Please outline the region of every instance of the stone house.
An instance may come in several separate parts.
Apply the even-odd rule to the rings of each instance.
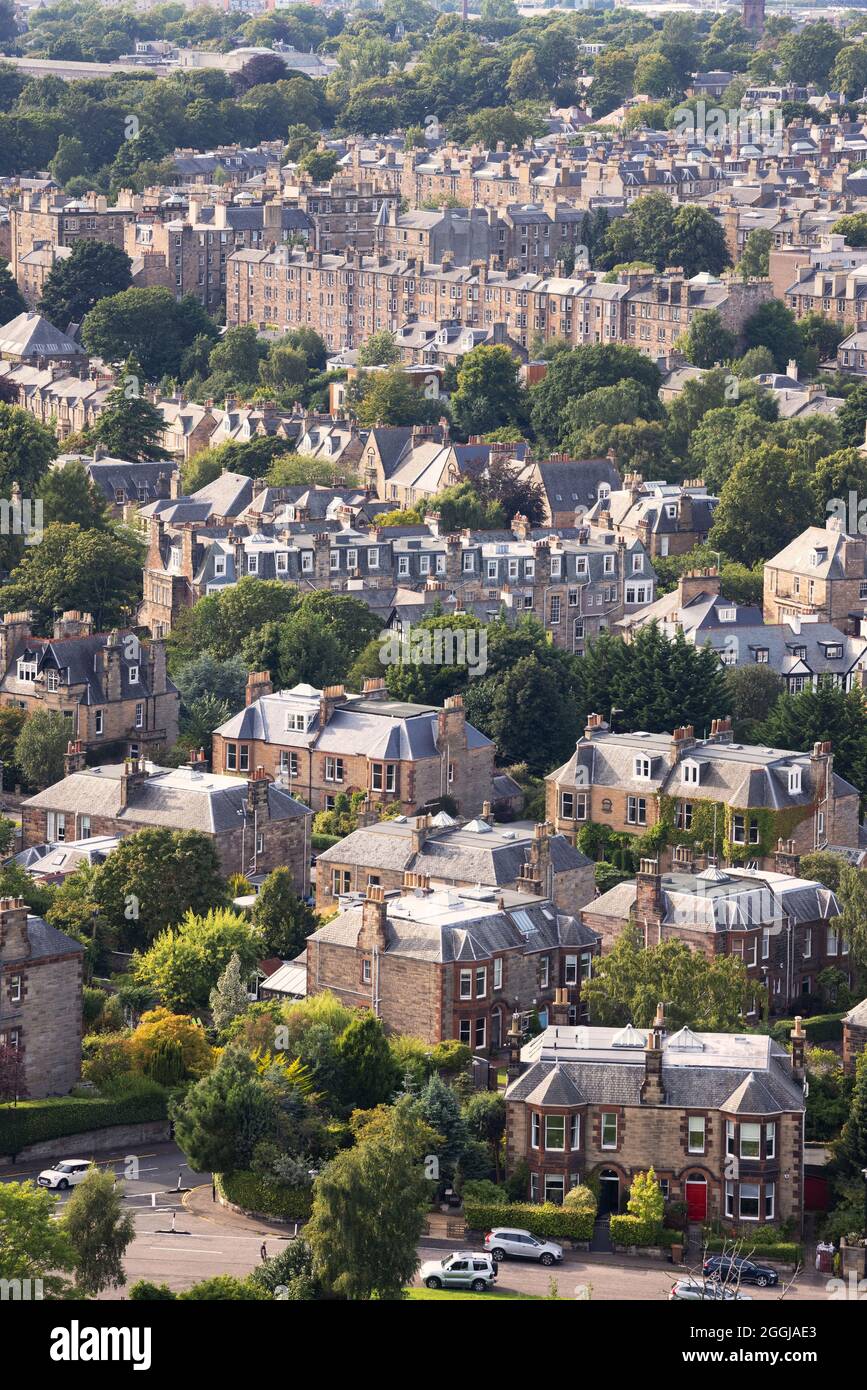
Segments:
[[[505,825],[495,826],[487,803],[481,817],[460,825],[442,812],[436,816],[400,817],[359,828],[317,857],[317,911],[328,912],[338,905],[338,901],[375,883],[388,891],[402,888],[406,873],[419,875],[431,887],[465,889],[478,885],[499,890],[509,889],[549,897],[560,911],[574,913],[594,897],[594,864],[562,835],[553,835],[549,826],[536,825],[532,834]]]
[[[830,516],[825,527],[809,527],[780,552],[766,562],[764,573],[763,611],[766,622],[782,622],[795,618],[825,622],[857,634],[860,622],[867,613],[867,538],[858,532],[860,518],[855,497],[839,499],[849,512],[854,499],[855,516]]]
[[[867,998],[851,1009],[843,1018],[843,1065],[847,1074],[854,1075],[856,1063],[859,1057],[867,1048]]]
[[[633,1176],[653,1167],[666,1198],[685,1202],[691,1222],[724,1220],[747,1232],[762,1225],[790,1223],[800,1233],[803,1218],[805,1035],[797,1018],[790,1053],[768,1036],[756,1034],[695,1033],[687,1027],[667,1033],[661,1005],[651,1028],[569,1027],[556,1005],[554,1023],[519,1051],[515,1078],[507,1089],[507,1168],[512,1171],[523,1161],[529,1166],[528,1199],[561,1203],[565,1193],[593,1172],[599,1179],[601,1214],[623,1210]]]
[[[557,989],[565,990],[566,1008],[572,1020],[581,1019],[580,986],[591,975],[593,958],[598,952],[598,939],[571,914],[561,914],[548,898],[484,888],[433,891],[421,876],[408,873],[404,889],[389,892],[379,885],[368,886],[364,901],[353,904],[307,939],[307,995],[331,989],[344,1003],[373,1009],[389,1031],[409,1034],[433,1044],[455,1038],[482,1054],[496,1055],[504,1045],[511,1014],[547,1010]]]
[[[332,809],[339,794],[366,793],[369,806],[398,807],[404,815],[437,805],[447,796],[463,816],[476,816],[491,799],[495,749],[493,743],[467,722],[461,695],[449,697],[441,709],[392,700],[383,681],[367,680],[362,695],[348,694],[342,685],[316,689],[303,683],[287,691],[273,692],[268,671],[248,676],[246,708],[215,730],[213,738],[213,766],[218,773],[243,776],[259,765],[302,797],[316,811]]]
[[[6,614],[0,624],[0,705],[13,706],[32,712],[38,708],[65,715],[70,735],[88,753],[100,759],[120,753],[135,757],[147,747],[170,745],[177,741],[180,695],[167,674],[164,642],[154,639],[146,647],[131,630],[94,633],[91,615],[69,610],[55,621],[52,638],[33,636],[31,613]]]
[[[0,1046],[17,1050],[20,1058],[21,1094],[31,1099],[67,1094],[80,1078],[82,1026],[82,977],[83,946],[30,912],[22,899],[0,899]]]
[[[644,482],[640,475],[634,473],[624,476],[622,489],[603,496],[592,506],[586,518],[588,523],[613,530],[617,536],[630,541],[639,540],[652,561],[656,558],[687,554],[705,541],[713,523],[713,515],[719,499],[709,495],[701,480],[687,481],[680,485],[657,482]]]
[[[840,907],[834,894],[820,883],[797,876],[797,856],[782,844],[775,857],[775,871],[709,867],[699,870],[687,847],[676,848],[673,869],[663,874],[654,859],[642,859],[635,879],[621,883],[586,905],[581,914],[582,921],[601,937],[603,955],[610,950],[628,923],[636,924],[647,947],[669,940],[681,940],[707,957],[734,956],[743,961],[749,979],[758,990],[747,1013],[757,1017],[761,1003],[760,990],[767,987],[770,1011],[779,1014],[806,1004],[818,992],[817,979],[823,970],[833,966],[852,982],[848,944],[839,930]]]
[[[208,772],[202,757],[179,769],[162,768],[141,759],[97,767],[85,767],[83,751],[73,745],[66,757],[67,776],[24,802],[21,810],[24,848],[48,842],[81,841],[93,836],[123,836],[150,827],[197,831],[213,839],[224,875],[264,876],[281,865],[290,868],[298,893],[306,896],[309,884],[310,811],[257,766],[245,781]]]
[[[778,840],[791,841],[795,855],[833,846],[859,847],[858,790],[834,772],[831,743],[815,743],[810,753],[734,744],[730,719],[713,720],[709,737],[697,740],[691,725],[676,729],[672,735],[638,732],[613,735],[600,715],[592,715],[571,759],[547,777],[547,818],[560,831],[574,838],[584,824],[608,825],[612,830],[639,836],[660,825],[664,832],[662,844],[654,847],[663,868],[671,867],[674,848],[679,845],[754,869],[773,869]]]

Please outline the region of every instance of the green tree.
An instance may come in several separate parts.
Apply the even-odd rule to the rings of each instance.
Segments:
[[[836,417],[840,430],[844,447],[858,447],[864,444],[867,425],[867,385],[860,385],[848,394]]]
[[[419,1162],[413,1102],[407,1098],[399,1101],[390,1113],[388,1129],[361,1136],[355,1147],[337,1154],[315,1185],[312,1216],[304,1231],[311,1250],[314,1274],[328,1289],[351,1300],[401,1299],[404,1286],[411,1282],[418,1264],[417,1245],[423,1229],[428,1190]]]
[[[867,1163],[867,1052],[862,1052],[856,1062],[855,1081],[848,1118],[844,1124],[837,1149],[838,1156],[846,1171],[859,1176]]]
[[[635,92],[655,97],[663,97],[675,94],[678,87],[678,80],[671,62],[661,52],[643,54],[636,66],[634,77]]]
[[[209,1003],[215,1028],[222,1032],[234,1018],[246,1012],[249,1007],[248,988],[248,977],[242,970],[240,957],[234,952],[226,967],[219,977],[216,985],[210,994]]]
[[[70,256],[56,261],[45,281],[38,312],[64,330],[70,323],[79,323],[101,298],[126,291],[131,285],[131,258],[119,247],[96,239],[75,241]]]
[[[377,366],[390,365],[399,361],[400,353],[393,334],[387,330],[383,329],[372,333],[358,351],[358,361],[360,365],[372,367]]]
[[[566,407],[577,398],[582,398],[601,387],[609,387],[628,380],[635,381],[655,397],[662,379],[655,364],[632,348],[618,345],[596,344],[556,354],[544,379],[531,389],[531,420],[536,436],[545,447],[556,448],[560,441]]]
[[[867,876],[864,872],[844,863],[840,870],[837,890],[841,907],[840,928],[845,939],[849,945],[852,963],[862,973],[867,967]]]
[[[219,660],[206,651],[173,669],[173,680],[179,691],[183,702],[189,706],[208,693],[221,701],[225,701],[232,711],[243,705],[247,674],[247,669],[240,657],[234,656]]]
[[[850,247],[858,248],[867,246],[867,213],[862,212],[842,216],[833,224],[832,233],[843,236]]]
[[[316,929],[317,921],[315,913],[296,891],[292,874],[288,868],[280,866],[269,874],[263,882],[253,905],[252,920],[261,934],[265,953],[292,960],[304,950],[307,937]]]
[[[76,609],[92,613],[96,631],[104,631],[122,624],[132,613],[141,595],[143,547],[137,537],[119,530],[83,530],[79,525],[54,523],[46,526],[41,543],[26,550],[4,590],[4,602],[10,611],[33,610],[38,628],[48,628],[55,612]]]
[[[833,747],[835,772],[859,788],[867,784],[867,712],[863,693],[857,687],[846,693],[823,678],[814,690],[811,686],[798,694],[783,693],[759,730],[759,742],[773,747],[809,751],[815,742],[831,741]]]
[[[391,1099],[398,1082],[397,1070],[380,1020],[370,1011],[353,1018],[338,1040],[337,1053],[340,1071],[340,1086],[339,1097],[348,1108],[370,1109]]]
[[[737,266],[738,273],[745,278],[763,278],[768,275],[769,267],[769,256],[772,243],[771,232],[763,228],[755,228],[749,234],[745,242],[741,258]]]
[[[364,375],[360,382],[361,396],[357,407],[359,422],[366,427],[378,425],[391,426],[404,426],[435,423],[443,412],[443,401],[436,399],[428,399],[417,387],[410,376],[398,367]]]
[[[778,370],[783,372],[790,360],[799,360],[803,349],[803,342],[797,322],[792,312],[779,299],[766,300],[746,321],[743,330],[745,342],[748,348],[760,346],[767,347],[772,354]]]
[[[164,420],[158,408],[142,394],[143,380],[141,367],[135,357],[128,357],[121,379],[109,393],[103,410],[98,417],[94,435],[111,456],[130,461],[169,459],[169,455],[160,442],[163,436]]]
[[[725,327],[718,311],[711,309],[695,317],[689,329],[682,337],[682,349],[689,362],[700,368],[709,368],[728,361],[735,353],[737,342],[735,335]]]
[[[107,528],[109,519],[104,495],[95,487],[83,465],[74,459],[62,467],[52,469],[44,477],[39,487],[39,495],[43,504],[43,525],[49,525],[53,523],[78,525],[82,530],[95,529],[103,530]]]
[[[82,341],[89,350],[110,362],[123,362],[132,355],[137,359],[147,380],[159,381],[163,376],[177,376],[184,351],[202,334],[217,339],[217,328],[197,300],[188,296],[178,302],[170,290],[162,287],[133,288],[101,299],[87,315],[82,326]]]
[[[40,709],[31,714],[24,725],[15,745],[14,760],[29,785],[41,789],[58,781],[64,776],[64,756],[69,738],[70,724],[62,714]]]
[[[44,1294],[51,1298],[63,1297],[69,1290],[69,1282],[62,1275],[73,1268],[74,1256],[64,1224],[55,1219],[58,1199],[45,1189],[37,1187],[34,1182],[27,1180],[22,1182],[0,1184],[0,1278],[7,1280],[41,1280]]]
[[[332,177],[337,167],[338,157],[334,151],[314,149],[309,151],[302,156],[299,162],[302,169],[317,183],[327,183]]]
[[[652,1166],[648,1171],[636,1173],[632,1181],[627,1206],[627,1213],[641,1222],[651,1227],[661,1228],[663,1223],[664,1209],[664,1197]]]
[[[710,544],[749,566],[774,555],[803,530],[805,512],[810,510],[809,486],[804,471],[794,464],[791,454],[775,446],[763,446],[748,452],[736,464],[722,490],[710,535]]]
[[[841,326],[818,311],[810,311],[797,322],[803,347],[799,359],[805,371],[810,375],[815,375],[823,361],[835,359],[838,346],[845,336],[845,331]]]
[[[123,1209],[123,1194],[112,1173],[91,1166],[84,1180],[74,1190],[63,1211],[62,1224],[74,1254],[76,1286],[78,1291],[91,1299],[109,1287],[117,1287],[125,1282],[124,1254],[135,1237],[134,1217]]]
[[[113,854],[100,867],[96,887],[96,895],[100,910],[108,921],[122,929],[128,944],[139,946],[147,943],[167,927],[178,922],[188,913],[202,914],[226,900],[220,863],[212,838],[197,831],[173,831],[164,827],[150,827],[124,837]]]
[[[484,1143],[488,1146],[495,1175],[495,1181],[500,1182],[502,1155],[502,1142],[506,1131],[507,1115],[506,1105],[502,1095],[489,1091],[480,1091],[473,1094],[465,1104],[463,1110],[463,1116],[469,1135],[473,1138]]]
[[[225,909],[211,909],[202,917],[189,910],[175,927],[161,932],[144,954],[133,956],[133,975],[137,984],[147,989],[153,998],[177,1013],[205,1006],[222,972],[234,954],[238,955],[243,970],[249,974],[261,953],[261,940],[244,917]]]
[[[26,311],[26,304],[18,286],[9,268],[8,262],[0,258],[0,323],[5,324],[9,322],[20,314]]]
[[[0,495],[9,499],[13,483],[17,483],[24,498],[34,496],[41,480],[46,473],[57,452],[57,444],[52,432],[38,423],[30,413],[18,407],[0,402]]]
[[[620,934],[610,952],[595,965],[593,979],[584,982],[582,989],[593,1024],[619,1027],[630,1022],[641,1029],[651,1025],[659,1001],[664,999],[669,1027],[676,1028],[686,1025],[698,1030],[732,1032],[743,1026],[744,1010],[750,1006],[754,991],[741,958],[730,956],[705,957],[680,940],[669,940],[645,949],[642,928],[632,923]]]
[[[754,664],[742,667],[729,669],[724,673],[729,700],[728,705],[732,718],[735,736],[738,740],[751,744],[756,742],[757,727],[766,719],[784,690],[783,682],[779,675],[768,666]]]
[[[250,1170],[257,1144],[274,1135],[276,1128],[274,1101],[250,1056],[237,1048],[228,1048],[223,1051],[215,1068],[187,1091],[173,1109],[175,1139],[191,1167],[198,1172],[227,1172]]]
[[[542,773],[564,756],[579,732],[577,710],[562,686],[557,672],[533,654],[518,659],[512,670],[470,683],[465,698],[468,719],[496,743],[499,762],[506,765],[525,760],[531,772]]]
[[[507,346],[498,344],[492,345],[482,344],[469,352],[462,358],[457,375],[457,388],[451,396],[451,410],[456,429],[466,436],[480,434],[508,423],[517,423],[523,419],[525,394],[518,380],[519,363]]]

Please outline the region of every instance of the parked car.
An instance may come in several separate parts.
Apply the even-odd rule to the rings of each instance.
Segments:
[[[64,1190],[82,1181],[91,1165],[91,1160],[75,1159],[58,1160],[53,1166],[41,1172],[37,1179],[37,1185],[54,1189]]]
[[[423,1283],[430,1289],[469,1289],[475,1292],[483,1292],[497,1280],[497,1268],[490,1256],[484,1253],[468,1252],[453,1252],[441,1260],[428,1261],[422,1264],[420,1274]]]
[[[525,1230],[512,1228],[496,1228],[485,1235],[485,1249],[494,1261],[498,1262],[508,1257],[538,1260],[542,1265],[550,1266],[563,1260],[563,1248],[557,1243],[540,1239]]]
[[[759,1287],[774,1286],[778,1283],[779,1277],[778,1272],[772,1268],[757,1263],[744,1257],[723,1255],[713,1255],[704,1261],[703,1273],[706,1277],[733,1282],[754,1284]]]
[[[747,1294],[727,1288],[714,1279],[702,1282],[692,1279],[684,1279],[676,1282],[672,1287],[669,1294],[669,1300],[694,1301],[726,1301],[730,1300],[751,1301],[751,1296]]]

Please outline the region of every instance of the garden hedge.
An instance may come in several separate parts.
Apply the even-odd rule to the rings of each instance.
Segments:
[[[227,1201],[248,1211],[291,1221],[306,1221],[310,1216],[312,1204],[312,1188],[299,1188],[269,1177],[248,1171],[239,1171],[220,1175],[220,1188]]]
[[[322,852],[330,848],[340,842],[340,837],[327,834],[315,833],[311,837],[311,845],[313,850],[317,852]]]
[[[0,1105],[0,1154],[15,1154],[32,1144],[117,1125],[128,1125],[162,1120],[167,1117],[167,1098],[164,1092],[155,1089],[120,1097],[99,1097],[91,1098],[65,1097],[31,1101],[19,1101],[17,1106]]]
[[[644,1247],[657,1247],[670,1248],[673,1244],[682,1242],[684,1238],[682,1232],[666,1229],[651,1222],[646,1222],[630,1215],[612,1215],[610,1222],[610,1237],[613,1245]]]
[[[592,1214],[553,1204],[514,1203],[502,1205],[490,1205],[464,1202],[464,1215],[469,1229],[487,1231],[494,1227],[509,1227],[527,1230],[534,1235],[551,1239],[568,1239],[580,1241],[590,1241],[593,1232],[594,1218]]]
[[[759,1264],[767,1260],[790,1264],[798,1264],[803,1262],[803,1249],[798,1243],[781,1241],[776,1243],[766,1242],[756,1243],[754,1248],[746,1239],[737,1253]],[[706,1240],[705,1247],[709,1253],[732,1253],[732,1241],[730,1237],[726,1242],[722,1237],[711,1237]]]
[[[802,1025],[809,1042],[814,1045],[823,1042],[833,1042],[842,1040],[842,1026],[843,1012],[803,1018]],[[771,1027],[771,1036],[779,1043],[786,1045],[790,1042],[790,1034],[794,1028],[794,1019],[776,1020]]]

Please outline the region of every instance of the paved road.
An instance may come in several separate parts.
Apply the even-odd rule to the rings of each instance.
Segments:
[[[210,1175],[191,1173],[174,1143],[150,1145],[135,1157],[137,1168],[129,1164],[130,1155],[97,1156],[95,1162],[123,1179],[125,1200],[136,1221],[136,1236],[125,1256],[128,1285],[140,1279],[165,1282],[179,1292],[203,1278],[217,1274],[245,1275],[260,1262],[263,1238],[270,1256],[279,1252],[288,1236],[210,1205]],[[561,1267],[549,1268],[511,1260],[501,1265],[498,1289],[546,1295],[553,1277],[562,1298],[574,1299],[577,1287],[589,1285],[593,1301],[621,1300],[666,1301],[676,1273],[668,1264],[605,1255],[592,1257],[568,1252]],[[824,1286],[803,1277],[787,1294],[787,1301],[824,1299]],[[0,1168],[0,1181],[18,1181],[35,1177],[48,1162]],[[441,1258],[450,1248],[474,1248],[465,1242],[447,1245],[423,1240],[419,1247],[420,1261]],[[179,1176],[182,1188],[197,1188],[193,1212],[183,1207],[184,1191],[178,1189]],[[753,1299],[774,1301],[780,1295],[773,1290],[749,1289]],[[124,1288],[102,1294],[102,1298],[123,1298]],[[60,1194],[60,1208],[68,1198],[68,1194]]]

